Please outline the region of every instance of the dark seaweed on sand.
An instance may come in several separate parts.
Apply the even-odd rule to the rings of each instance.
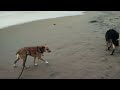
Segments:
[[[90,21],[90,23],[94,23],[99,22],[97,20],[94,20]]]

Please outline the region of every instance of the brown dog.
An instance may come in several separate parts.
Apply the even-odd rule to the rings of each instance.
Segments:
[[[16,64],[18,60],[19,61],[21,58],[23,61],[23,66],[25,66],[26,60],[28,55],[34,57],[34,65],[37,65],[36,61],[36,57],[41,60],[45,62],[45,63],[49,63],[40,57],[43,56],[43,53],[46,52],[50,53],[51,52],[49,48],[48,49],[47,45],[44,45],[42,46],[29,47],[25,47],[18,50],[16,54],[17,56],[17,60],[16,59],[14,62],[14,67],[16,67]]]

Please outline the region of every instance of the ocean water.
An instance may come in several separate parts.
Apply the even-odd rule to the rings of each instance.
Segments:
[[[84,15],[84,12],[86,11],[0,11],[0,29],[11,26],[25,23],[37,20],[40,20],[54,18],[68,16],[83,15]]]

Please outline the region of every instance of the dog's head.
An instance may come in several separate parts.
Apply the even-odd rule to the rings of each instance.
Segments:
[[[51,51],[46,44],[44,45],[39,47],[39,48],[41,52],[42,53],[47,52],[48,53],[52,52]]]

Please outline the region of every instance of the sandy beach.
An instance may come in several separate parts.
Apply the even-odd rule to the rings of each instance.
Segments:
[[[119,27],[120,19],[120,12],[112,12],[87,11],[84,15],[70,16],[51,19],[41,20],[35,21],[28,23],[13,26],[4,28],[5,29],[0,29],[0,79],[16,79],[20,73],[21,72],[22,64],[22,60],[17,63],[18,68],[13,68],[13,63],[16,59],[16,55],[15,55],[18,49],[27,46],[36,46],[44,44],[48,45],[52,52],[50,54],[46,53],[44,54],[43,58],[49,62],[49,64],[46,64],[42,61],[38,60],[38,66],[34,66],[32,57],[28,57],[27,61],[27,65],[31,67],[29,69],[25,69],[22,76],[21,75],[21,79],[120,79],[120,51],[119,47],[116,51],[114,56],[109,55],[110,52],[106,51],[106,44],[104,36],[106,31],[111,28],[115,28],[120,34],[120,25]],[[92,23],[91,22],[91,21],[96,21]]]

